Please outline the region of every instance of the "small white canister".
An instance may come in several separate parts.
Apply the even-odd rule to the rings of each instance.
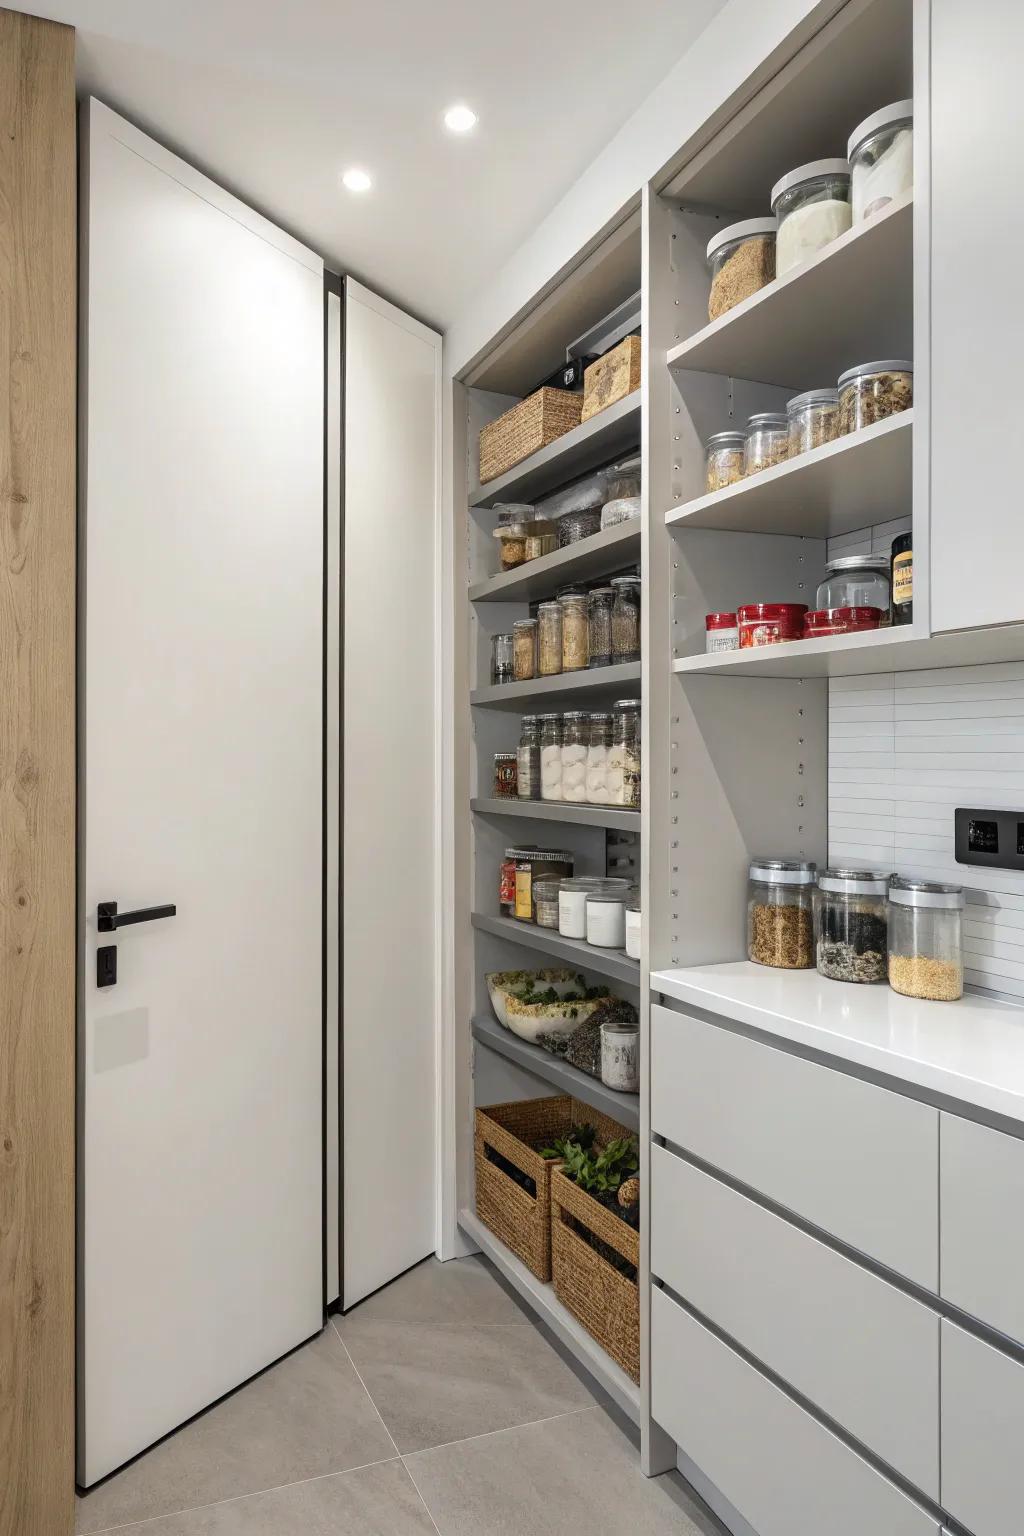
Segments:
[[[642,920],[641,909],[638,903],[634,905],[627,904],[625,912],[625,950],[628,957],[637,960],[641,959],[642,933]]]
[[[586,939],[591,946],[602,948],[623,949],[625,945],[625,907],[628,894],[627,889],[606,885],[588,893],[586,900]]]
[[[639,1091],[639,1026],[634,1024],[612,1022],[601,1025],[601,1078],[605,1086],[619,1091],[635,1093]]]
[[[588,893],[600,887],[603,883],[598,877],[581,877],[561,880],[559,887],[558,905],[559,915],[558,929],[563,937],[582,940],[586,939],[586,903]]]

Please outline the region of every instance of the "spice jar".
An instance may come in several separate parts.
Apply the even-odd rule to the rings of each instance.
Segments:
[[[827,563],[824,578],[817,588],[815,607],[819,610],[829,609],[873,607],[888,615],[890,600],[890,559],[884,555],[861,554],[838,557]]]
[[[816,866],[813,862],[757,858],[750,864],[748,890],[748,956],[754,962],[771,967],[790,969],[812,968],[814,964],[813,926],[813,906]]]
[[[589,804],[604,805],[609,803],[607,776],[609,755],[612,743],[612,716],[606,712],[595,712],[590,714],[586,775],[586,800]]]
[[[801,453],[812,450],[836,439],[839,433],[838,389],[822,388],[807,391],[792,398],[787,405],[788,433],[788,456],[791,458]]]
[[[595,877],[579,877],[559,881],[559,931],[562,936],[582,940],[586,939],[586,901],[588,893],[604,884],[602,879]]]
[[[540,731],[540,755],[541,799],[545,801],[562,801],[561,778],[562,717],[558,712],[539,715]]]
[[[528,526],[525,550],[525,557],[527,562],[553,552],[557,547],[557,531],[554,524],[549,518],[536,517]]]
[[[538,623],[536,619],[528,618],[513,622],[513,650],[514,676],[516,681],[532,680],[536,675],[537,649],[537,633]]]
[[[911,407],[913,403],[913,363],[907,360],[890,359],[857,365],[845,371],[838,380],[839,400],[839,433],[843,435],[873,424]]]
[[[522,921],[534,922],[534,881],[545,877],[568,878],[572,876],[574,867],[574,855],[568,851],[535,848],[518,850],[515,871],[515,918]]]
[[[803,638],[808,639],[878,629],[884,615],[879,608],[870,606],[847,607],[810,611],[804,617]]]
[[[739,632],[736,612],[717,612],[706,615],[706,653],[736,650],[739,646]]]
[[[562,720],[561,773],[561,799],[565,802],[586,804],[586,770],[590,732],[590,720],[587,712],[571,711],[564,714]]]
[[[822,159],[802,165],[781,178],[772,189],[771,205],[778,222],[776,246],[776,274],[780,277],[805,261],[850,229],[852,220],[850,200],[850,169],[846,159]]]
[[[588,595],[588,634],[589,668],[612,665],[612,615],[615,593],[613,586],[593,588]]]
[[[633,576],[614,577],[611,583],[614,593],[612,616],[612,657],[615,664],[635,662],[640,660],[640,580]]]
[[[788,418],[785,413],[763,412],[751,416],[748,420],[744,444],[744,473],[745,477],[775,466],[787,460],[789,449],[789,431]]]
[[[491,680],[494,685],[506,684],[514,681],[514,657],[513,638],[511,633],[503,632],[493,635],[492,642]]]
[[[816,964],[818,972],[829,979],[865,983],[885,980],[887,972],[888,874],[835,868],[824,871],[819,877],[815,903]]]
[[[639,1026],[635,1024],[615,1022],[606,1022],[601,1025],[601,1080],[605,1086],[617,1091],[633,1093],[639,1092]]]
[[[963,887],[949,884],[909,881],[894,876],[889,887],[889,949],[888,980],[893,990],[905,996],[939,1001],[959,999],[963,991],[962,917],[964,898]]]
[[[621,700],[613,705],[612,743],[608,751],[606,774],[608,804],[639,810],[641,795],[641,775],[640,702],[636,700]]]
[[[522,716],[520,741],[517,751],[517,798],[528,800],[540,799],[540,733],[538,716],[530,714]]]
[[[638,898],[634,898],[633,903],[627,903],[625,914],[625,950],[628,957],[640,960],[642,947],[642,915]]]
[[[493,792],[494,798],[507,799],[517,799],[517,752],[499,752],[494,754]]]
[[[538,606],[538,651],[537,672],[540,677],[560,674],[562,667],[562,609],[559,601],[545,601]]]
[[[757,603],[741,606],[737,612],[740,648],[755,647],[798,640],[803,637],[803,623],[808,605],[795,603]]]
[[[586,900],[586,941],[594,947],[601,948],[622,949],[625,945],[625,907],[628,893],[622,887],[606,883],[587,892]]]
[[[558,547],[563,548],[587,538],[600,531],[601,525],[601,512],[599,506],[566,513],[557,519]]]
[[[893,541],[891,553],[891,596],[893,625],[904,625],[913,621],[913,542],[912,533],[906,532]]]
[[[538,926],[557,930],[559,921],[559,896],[560,878],[534,878],[533,886],[534,920]]]
[[[744,475],[744,455],[745,433],[731,430],[717,433],[708,438],[705,444],[705,487],[708,492],[718,491],[741,480]]]
[[[778,225],[776,217],[758,217],[733,224],[721,230],[709,241],[706,254],[712,277],[708,308],[709,320],[713,321],[772,281],[776,274],[776,238]]]
[[[852,189],[852,221],[856,224],[880,211],[913,187],[913,100],[908,99],[883,107],[866,118],[855,128],[848,141],[848,158],[851,167]]]
[[[562,611],[562,672],[568,672],[586,669],[589,660],[588,598],[585,593],[569,593],[559,599]]]

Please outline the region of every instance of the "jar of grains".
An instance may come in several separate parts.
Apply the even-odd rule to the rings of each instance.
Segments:
[[[641,767],[640,702],[636,700],[621,700],[613,706],[612,744],[608,753],[606,779],[609,804],[639,810],[641,797]]]
[[[562,936],[582,940],[586,938],[586,901],[588,893],[604,884],[600,877],[579,877],[562,880],[559,885],[559,931]]]
[[[616,1091],[634,1093],[639,1092],[639,1025],[620,1022],[606,1022],[601,1025],[601,1080],[604,1085]]]
[[[815,928],[816,962],[818,972],[829,979],[865,983],[885,980],[887,972],[887,935],[888,925],[887,894],[888,874],[837,868],[824,871],[819,877],[815,903]]]
[[[963,990],[962,917],[964,902],[963,888],[957,885],[905,880],[894,876],[889,887],[889,948],[888,979],[892,989],[905,996],[939,1001],[960,999]]]
[[[838,380],[839,402],[839,433],[843,435],[878,422],[911,407],[913,403],[913,363],[907,360],[891,359],[860,364],[845,371]]]
[[[590,717],[585,711],[568,711],[562,717],[561,773],[561,797],[563,802],[586,803],[586,769],[590,732]]]
[[[512,634],[508,632],[496,633],[492,638],[491,681],[493,685],[502,685],[514,681],[514,658]]]
[[[741,480],[744,475],[744,455],[745,433],[738,431],[729,430],[714,434],[705,442],[705,487],[708,492],[718,491]]]
[[[551,600],[541,603],[538,608],[538,654],[537,672],[540,677],[559,674],[562,668],[562,608],[558,601]]]
[[[607,778],[609,753],[612,745],[612,716],[605,712],[595,712],[590,715],[590,728],[587,755],[586,782],[586,802],[593,805],[604,805],[609,803]]]
[[[833,609],[847,607],[875,607],[888,614],[890,599],[890,558],[885,555],[862,554],[837,557],[827,563],[824,578],[817,588],[815,605],[817,609]]]
[[[766,412],[753,415],[748,420],[744,444],[744,477],[754,474],[786,461],[789,449],[789,432],[788,417],[783,413]]]
[[[562,548],[598,533],[601,528],[601,509],[598,505],[563,514],[557,521],[558,546]]]
[[[615,594],[612,612],[612,655],[614,664],[635,662],[640,660],[641,653],[640,632],[640,580],[634,576],[618,576],[610,582]]]
[[[517,799],[517,752],[499,752],[494,754],[493,794],[496,799]]]
[[[708,308],[709,319],[713,321],[772,281],[776,274],[776,246],[777,222],[776,217],[758,217],[730,225],[716,233],[708,243],[706,254],[712,277]]]
[[[562,672],[570,672],[587,668],[589,659],[588,599],[586,593],[568,593],[559,599],[562,611]]]
[[[562,718],[560,713],[547,713],[539,716],[540,730],[540,755],[541,799],[545,801],[562,801],[561,776]]]
[[[829,387],[807,391],[792,398],[787,405],[788,431],[788,454],[790,458],[834,440],[839,435],[838,416],[838,390]]]
[[[522,716],[520,741],[517,751],[517,798],[528,800],[536,800],[540,798],[540,733],[538,716],[530,714]]]
[[[848,141],[848,154],[852,178],[852,216],[854,224],[871,217],[913,187],[913,100],[907,99],[882,108],[869,116],[855,128]]]
[[[615,592],[611,585],[592,589],[588,595],[588,636],[589,664],[591,668],[612,665],[612,614]]]
[[[814,967],[813,918],[813,897],[816,875],[816,864],[806,861],[757,858],[750,865],[748,891],[748,955],[751,960],[762,965],[788,969],[808,969]]]
[[[830,243],[850,229],[852,220],[850,197],[850,169],[846,159],[822,159],[802,165],[781,178],[772,189],[771,204],[778,221],[776,248],[776,272],[779,277],[809,259]]]
[[[537,637],[538,621],[534,618],[527,618],[513,622],[513,646],[514,676],[516,681],[532,680],[536,675],[537,657]]]
[[[557,930],[559,922],[559,896],[560,878],[545,877],[533,880],[534,921],[541,927]]]

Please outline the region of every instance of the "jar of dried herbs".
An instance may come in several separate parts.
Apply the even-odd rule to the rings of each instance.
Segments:
[[[538,621],[534,618],[526,618],[513,622],[513,651],[514,677],[516,681],[532,680],[537,674],[537,639]]]
[[[744,475],[744,432],[728,430],[714,434],[705,442],[705,488],[708,493],[720,490],[743,479]]]
[[[813,934],[813,902],[817,865],[809,861],[758,858],[750,864],[748,888],[748,958],[758,964],[785,969],[811,969],[815,964]]]
[[[707,246],[707,261],[713,275],[708,307],[709,320],[713,321],[775,279],[776,271],[776,245],[777,221],[774,216],[749,219],[730,225],[716,233]]]
[[[836,868],[820,873],[815,900],[815,928],[816,962],[818,972],[829,979],[865,983],[884,981],[887,974],[888,948],[888,874]]]
[[[591,590],[588,596],[588,627],[589,667],[593,668],[611,665],[613,660],[612,637],[612,616],[615,594],[614,587],[602,586]]]
[[[560,674],[562,667],[562,609],[559,602],[552,600],[540,604],[538,610],[538,657],[537,672],[540,677]]]
[[[788,429],[788,457],[792,458],[801,453],[812,450],[834,440],[839,434],[838,390],[830,388],[822,388],[807,391],[790,399],[787,405]]]
[[[530,714],[522,716],[520,741],[517,750],[517,795],[519,799],[536,800],[540,798],[540,733],[538,716]]]
[[[911,407],[913,403],[913,362],[906,360],[890,359],[859,364],[845,371],[838,379],[839,407],[839,434],[843,435],[874,424]]]
[[[613,578],[611,585],[615,593],[611,618],[612,636],[612,657],[615,664],[629,663],[639,661],[641,656],[640,627],[640,578],[626,575]]]
[[[570,672],[587,668],[589,661],[589,635],[588,598],[586,593],[573,593],[564,594],[559,600],[562,611],[562,672]]]

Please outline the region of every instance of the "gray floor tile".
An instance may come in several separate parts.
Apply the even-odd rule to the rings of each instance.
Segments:
[[[423,1452],[406,1458],[413,1479],[444,1536],[563,1536],[571,1530],[594,1536],[705,1536],[713,1527],[695,1524],[686,1509],[692,1508],[675,1475],[649,1480],[641,1474],[636,1449],[600,1408]]]
[[[385,1288],[358,1305],[347,1318],[338,1320],[343,1336],[346,1328],[368,1321],[381,1322],[427,1323],[432,1325],[495,1324],[529,1323],[524,1313],[503,1289],[486,1263],[477,1256],[441,1263],[435,1257],[426,1260]]]
[[[344,1340],[375,1404],[402,1454],[517,1424],[523,1424],[592,1404],[593,1396],[542,1335],[533,1326],[509,1325],[466,1326],[461,1328],[367,1321],[344,1327]]]
[[[332,1327],[323,1334],[191,1423],[136,1462],[79,1500],[76,1530],[91,1533],[330,1473],[340,1472],[394,1456],[394,1447]]]

